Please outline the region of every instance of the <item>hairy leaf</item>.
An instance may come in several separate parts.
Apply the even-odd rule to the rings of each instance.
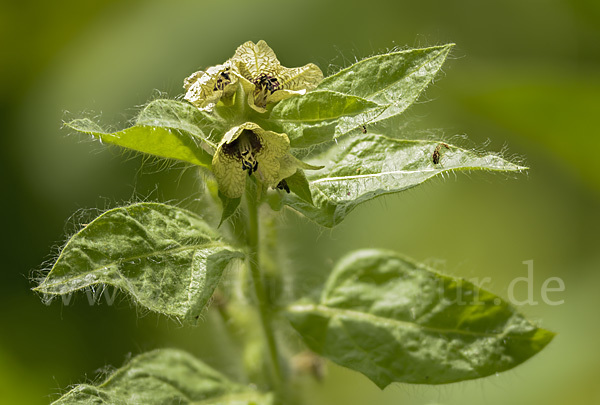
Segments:
[[[140,203],[110,210],[102,214],[70,239],[49,273],[35,290],[44,294],[55,295],[68,294],[84,288],[98,286],[114,286],[130,294],[137,303],[151,310],[191,323],[195,321],[212,295],[225,269],[232,260],[243,256],[220,240],[204,221],[194,213],[175,207],[157,203]]]
[[[531,324],[510,305],[498,297],[466,281],[439,274],[394,253],[376,250],[356,251],[341,260],[333,270],[318,303],[298,303],[288,308],[287,316],[309,347],[314,351],[341,365],[363,373],[382,389],[393,382],[424,384],[442,384],[483,377],[515,367],[540,351],[552,340],[554,334]]]
[[[288,135],[292,147],[306,147],[326,141],[331,140],[333,136],[340,136],[346,127],[347,118],[371,111],[380,107],[377,103],[355,96],[328,90],[310,92],[303,96],[289,98],[276,105],[271,113],[268,121],[262,124],[266,126],[274,125],[273,130],[279,132],[284,132]]]
[[[340,143],[331,160],[322,171],[308,173],[314,206],[292,194],[284,196],[284,203],[322,226],[332,227],[340,223],[357,205],[382,195],[396,193],[418,185],[435,176],[443,173],[460,170],[519,171],[527,169],[509,162],[494,154],[480,154],[435,141],[398,140],[375,134],[362,135]]]
[[[448,44],[428,48],[408,50],[377,55],[362,60],[323,80],[316,90],[304,96],[293,98],[280,102],[272,111],[271,118],[279,127],[275,129],[288,134],[292,147],[303,148],[330,140],[360,129],[364,131],[363,127],[399,115],[407,109],[434,78],[444,62],[454,44]]]
[[[201,140],[208,140],[212,142],[218,142],[224,133],[226,127],[224,121],[220,119],[217,115],[205,112],[186,102],[168,99],[156,99],[147,104],[137,117],[136,122],[137,125],[155,126],[176,129],[186,132]]]
[[[76,119],[64,124],[69,128],[91,135],[106,143],[164,158],[174,159],[210,168],[215,146],[208,135],[214,130],[213,137],[222,134],[222,123],[211,115],[201,112],[191,105],[177,101],[160,99],[152,102],[143,109],[137,118],[135,125],[120,131],[110,132],[103,129],[97,124],[89,119]]]
[[[306,202],[312,205],[313,204],[310,186],[306,177],[303,170],[298,169],[295,174],[291,176],[286,179],[287,184],[291,192],[295,193],[297,197]]]
[[[410,106],[433,79],[442,66],[454,44],[448,44],[420,49],[412,49],[373,56],[360,61],[327,78],[318,86],[318,90],[331,90],[360,97],[379,104],[383,108],[353,117],[354,129],[364,124],[377,122],[400,114]],[[346,123],[345,133],[352,129],[350,124]]]
[[[273,403],[272,396],[232,382],[224,376],[186,352],[172,349],[161,349],[142,354],[134,358],[127,364],[118,370],[97,386],[85,384],[77,385],[53,404],[57,405],[98,404],[125,405],[129,404],[162,405],[178,404],[229,405],[269,405]]]
[[[219,191],[218,192],[218,196],[221,201],[223,210],[219,224],[219,227],[229,218],[234,214],[238,207],[241,201],[241,197],[235,198],[230,198],[226,196]]]

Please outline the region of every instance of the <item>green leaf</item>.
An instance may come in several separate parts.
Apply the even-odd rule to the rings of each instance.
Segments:
[[[172,349],[161,349],[142,354],[134,358],[127,364],[118,370],[97,386],[86,384],[78,385],[52,404],[56,405],[113,404],[122,405],[133,404],[156,405],[185,404],[210,405],[273,405],[273,396],[232,382],[224,376],[186,352]]]
[[[308,122],[332,121],[344,116],[351,116],[369,110],[378,106],[375,102],[369,101],[359,97],[328,90],[323,90],[319,91],[314,91],[302,96],[289,98],[278,103],[273,109],[270,115],[269,119],[281,122],[303,123]]]
[[[526,168],[509,162],[494,153],[480,154],[436,141],[399,140],[373,134],[361,135],[338,144],[325,169],[309,174],[310,186],[314,203],[313,205],[292,194],[284,196],[284,203],[320,225],[327,227],[332,227],[340,223],[357,205],[383,195],[395,193],[406,190],[444,173],[462,170],[479,170],[508,172],[525,170]],[[434,164],[436,149],[439,162]],[[447,145],[448,149],[444,147],[440,149],[440,145]]]
[[[359,129],[364,125],[372,124],[399,115],[407,109],[434,78],[444,62],[454,44],[447,45],[409,50],[378,55],[362,60],[324,79],[316,90],[303,96],[290,98],[281,102],[274,107],[268,121],[260,123],[264,126],[276,125],[271,130],[286,133],[290,139],[291,147],[304,148],[334,139]]]
[[[342,259],[333,270],[318,303],[300,303],[290,306],[287,311],[288,318],[312,350],[341,365],[363,373],[382,389],[393,382],[421,384],[442,384],[483,377],[515,367],[540,351],[552,340],[554,334],[531,324],[513,307],[496,296],[466,281],[442,275],[391,252],[375,250],[356,251]]]
[[[414,100],[432,79],[443,63],[454,43],[426,48],[412,49],[376,55],[362,60],[324,79],[318,86],[317,90],[327,89],[372,100],[380,104],[387,104],[398,100],[400,96]]]
[[[324,79],[316,90],[304,96],[291,98],[281,102],[273,109],[270,119],[278,125],[272,130],[288,133],[292,147],[301,148],[328,141],[360,129],[365,125],[372,124],[399,115],[407,109],[434,78],[444,62],[454,44],[448,44],[428,48],[408,50],[377,55],[362,60]]]
[[[238,207],[241,201],[241,197],[237,198],[230,198],[224,195],[218,190],[218,196],[222,203],[222,207],[223,211],[219,224],[219,228],[230,216],[234,214]]]
[[[381,105],[387,105],[394,106],[402,111],[412,104],[433,79],[442,66],[454,44],[447,44],[428,48],[414,49],[377,55],[362,60],[344,69],[322,81],[317,90],[331,90],[367,99]]]
[[[218,134],[222,133],[222,126],[220,121],[188,104],[172,100],[165,100],[159,99],[150,103],[138,116],[134,126],[115,132],[110,132],[103,129],[96,123],[86,118],[73,120],[64,124],[68,127],[77,131],[91,135],[106,143],[164,158],[174,159],[209,168],[211,167],[212,158],[215,148],[214,144],[204,131],[209,131],[212,127]]]
[[[34,290],[44,294],[55,295],[68,294],[87,287],[111,285],[127,292],[139,304],[153,311],[177,318],[188,323],[194,323],[211,297],[225,270],[231,261],[242,256],[220,240],[213,230],[196,214],[179,208],[157,203],[140,203],[110,210],[102,214],[70,239],[46,278]]]
[[[217,115],[208,113],[200,110],[189,103],[168,99],[156,99],[147,104],[144,109],[140,112],[136,119],[136,124],[140,125],[169,128],[184,131],[192,135],[200,140],[208,141],[213,143],[219,141],[226,129],[225,124]]]
[[[288,186],[291,192],[295,193],[300,199],[312,205],[313,203],[310,187],[309,183],[303,170],[298,169],[295,174],[285,179]]]
[[[380,107],[377,103],[363,99],[363,98],[328,90],[310,92],[303,96],[289,98],[278,103],[273,109],[267,122],[262,123],[263,126],[268,127],[277,132],[284,132],[288,135],[292,147],[297,147],[301,148],[331,140],[335,136],[339,136],[347,131],[346,118],[370,111]]]

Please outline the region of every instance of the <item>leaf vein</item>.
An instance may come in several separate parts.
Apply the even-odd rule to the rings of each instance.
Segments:
[[[35,289],[38,290],[42,287],[47,288],[67,283],[80,278],[86,275],[114,266],[118,266],[124,262],[156,256],[182,252],[188,250],[203,249],[221,246],[225,247],[226,245],[221,242],[214,242],[206,244],[200,244],[181,246],[177,248],[155,251],[140,255],[123,258],[93,269],[78,274],[72,277],[66,279],[62,279],[55,283],[44,283]],[[105,282],[95,280],[88,283],[77,288],[79,289],[96,284],[104,283]],[[122,276],[121,272],[117,272],[121,278]]]
[[[293,305],[287,308],[289,311],[298,313],[316,311],[328,316],[355,319],[381,324],[386,324],[401,328],[409,328],[418,329],[443,334],[457,334],[469,336],[503,338],[507,333],[491,333],[454,329],[446,329],[412,323],[391,318],[384,318],[384,317],[363,312],[346,309],[330,307],[318,304],[316,305]],[[527,340],[529,337],[522,337],[517,335],[510,338]]]

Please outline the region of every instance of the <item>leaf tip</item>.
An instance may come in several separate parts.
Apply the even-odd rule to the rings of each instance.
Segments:
[[[540,351],[546,346],[556,337],[557,333],[546,329],[540,328],[538,328],[532,340],[536,342],[538,346]]]

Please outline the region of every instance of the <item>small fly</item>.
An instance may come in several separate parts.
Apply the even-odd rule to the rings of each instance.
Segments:
[[[441,155],[441,151],[442,147],[445,147],[446,149],[450,149],[449,145],[445,143],[441,143],[439,144],[438,144],[434,151],[432,155],[432,159],[433,163],[437,165],[438,164],[440,163]]]

